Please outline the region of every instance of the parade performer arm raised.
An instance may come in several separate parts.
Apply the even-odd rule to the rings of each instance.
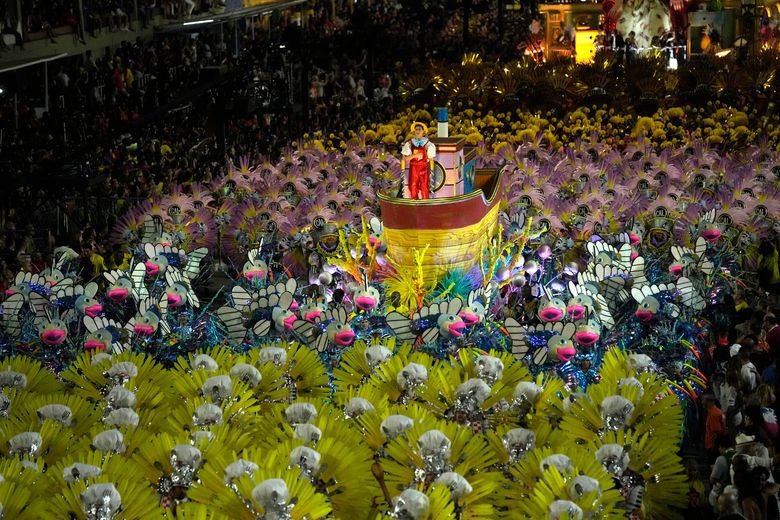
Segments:
[[[409,174],[408,183],[411,199],[429,199],[429,194],[430,172],[433,167],[433,162],[436,152],[435,146],[427,137],[428,130],[426,125],[420,122],[414,122],[410,127],[415,136],[405,143],[402,148],[402,155],[401,164],[402,170],[405,170],[405,162],[408,157],[409,163]]]

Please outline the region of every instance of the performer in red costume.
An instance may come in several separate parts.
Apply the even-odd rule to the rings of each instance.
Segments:
[[[429,199],[429,194],[430,172],[433,166],[433,160],[436,153],[435,145],[427,138],[428,129],[426,125],[420,122],[414,122],[410,127],[415,136],[404,144],[402,148],[401,168],[405,171],[405,160],[409,158],[409,186],[410,194],[412,199]]]

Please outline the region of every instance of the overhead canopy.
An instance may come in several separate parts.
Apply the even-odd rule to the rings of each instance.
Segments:
[[[161,33],[175,32],[213,26],[222,23],[267,14],[278,10],[290,8],[298,5],[305,4],[308,0],[281,0],[277,1],[273,1],[257,6],[250,7],[227,11],[223,13],[210,15],[205,15],[184,21],[179,21],[163,26],[159,26],[155,27],[155,32]]]
[[[68,52],[61,52],[53,55],[40,57],[33,57],[7,61],[1,64],[0,65],[0,73],[8,72],[39,64],[41,64],[60,59],[69,56]]]

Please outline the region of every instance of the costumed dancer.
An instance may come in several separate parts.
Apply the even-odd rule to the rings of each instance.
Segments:
[[[531,57],[536,63],[544,63],[544,35],[542,31],[542,26],[539,19],[534,18],[528,28],[528,34],[525,43],[525,47],[524,54]]]
[[[428,128],[424,123],[418,122],[414,122],[410,127],[415,136],[404,144],[402,150],[401,168],[405,171],[405,161],[409,157],[409,189],[411,199],[429,199],[429,194],[430,172],[433,167],[433,162],[436,152],[435,145],[427,138]]]

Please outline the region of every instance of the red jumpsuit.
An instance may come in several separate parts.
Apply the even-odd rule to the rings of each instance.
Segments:
[[[412,156],[409,162],[409,187],[411,199],[429,199],[429,160],[426,149],[428,142],[427,140],[422,146],[415,146],[412,141],[410,145]],[[420,159],[413,158],[417,152],[423,154]]]

